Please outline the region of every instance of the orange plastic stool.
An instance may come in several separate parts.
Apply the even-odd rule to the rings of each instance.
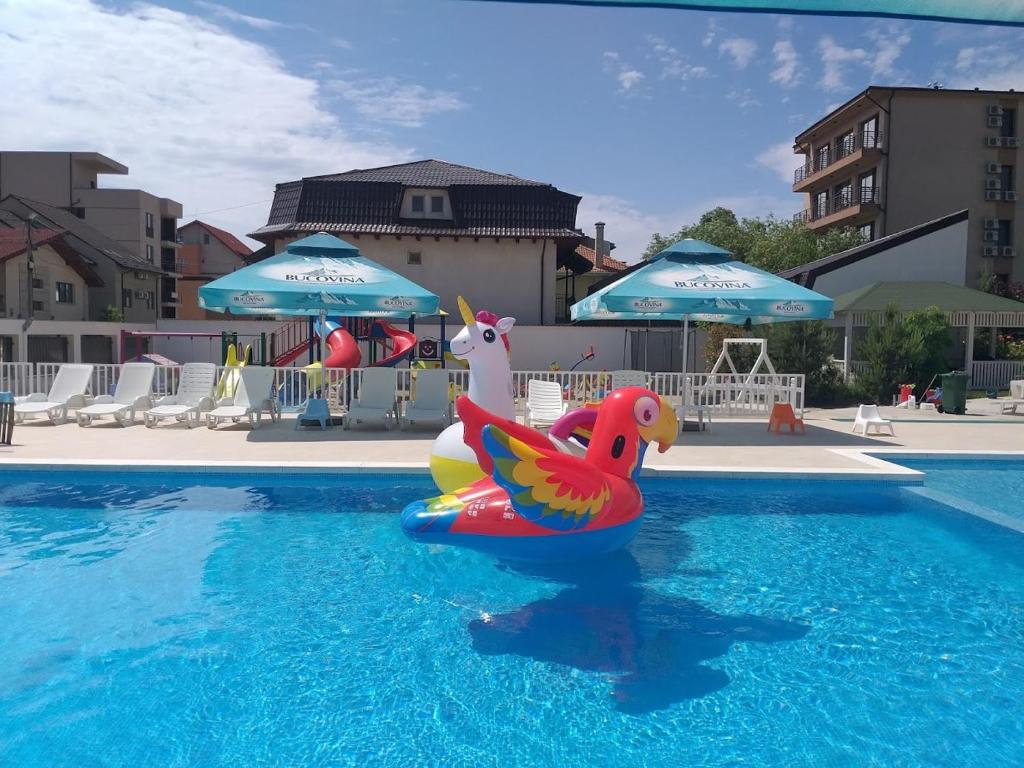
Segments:
[[[796,426],[799,426],[801,433],[806,435],[805,427],[803,419],[796,416],[791,404],[787,403],[776,403],[773,406],[770,416],[767,430],[771,432],[773,425],[776,433],[779,433],[783,425],[788,425],[791,434],[795,433]]]

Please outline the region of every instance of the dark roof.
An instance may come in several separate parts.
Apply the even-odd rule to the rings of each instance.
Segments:
[[[834,298],[834,312],[881,312],[892,304],[904,312],[935,307],[944,312],[1016,312],[1024,314],[1024,303],[966,287],[944,282],[876,282]]]
[[[178,228],[182,230],[193,225],[197,225],[207,231],[210,235],[214,237],[230,250],[243,259],[245,259],[252,254],[252,249],[245,244],[231,233],[200,220],[195,220]]]
[[[265,242],[281,234],[325,231],[342,234],[550,238],[579,242],[584,238],[575,228],[576,209],[581,198],[561,191],[551,185],[434,160],[428,160],[394,166],[307,178],[277,185],[267,224],[249,235]],[[441,188],[448,190],[452,219],[402,219],[401,212],[404,190],[410,187]]]
[[[161,274],[162,271],[158,265],[147,261],[69,212],[18,195],[9,195],[0,202],[0,207],[25,216],[29,211],[38,214],[41,223],[62,233],[64,241],[78,252],[86,256],[95,263],[103,259],[109,259],[122,268]]]
[[[965,209],[893,234],[799,266],[782,271],[778,275],[811,289],[817,277],[870,257],[887,250],[953,225],[963,222],[968,219],[969,212]]]
[[[33,228],[32,237],[34,248],[49,246],[79,275],[89,287],[98,287],[105,284],[94,269],[95,263],[87,256],[65,241],[60,231],[46,228]],[[9,212],[0,211],[0,264],[21,255],[27,251],[27,240],[23,222],[13,217]]]
[[[397,183],[405,186],[446,187],[461,185],[537,186],[542,187],[551,186],[546,183],[525,179],[509,174],[501,174],[466,166],[433,159],[428,159],[401,164],[369,169],[356,169],[341,173],[310,177],[318,180]]]

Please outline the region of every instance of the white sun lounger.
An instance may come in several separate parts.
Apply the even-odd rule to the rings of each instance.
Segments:
[[[1024,380],[1014,380],[1009,382],[1009,389],[1010,395],[1009,399],[1000,401],[1001,411],[1002,414],[1016,414],[1018,406],[1024,406]]]
[[[390,429],[391,421],[396,411],[397,387],[396,373],[393,368],[369,368],[362,371],[358,398],[352,402],[343,418],[343,430],[355,426],[378,423],[382,424],[385,430]]]
[[[637,370],[618,370],[611,373],[611,389],[614,390],[625,387],[636,386],[647,387],[648,376],[646,372]]]
[[[68,419],[68,410],[84,408],[89,402],[87,395],[94,367],[87,364],[66,364],[61,365],[47,394],[37,393],[15,398],[15,422],[20,423],[28,418],[42,416],[56,424],[62,423]]]
[[[873,428],[876,434],[880,434],[883,427],[888,429],[890,434],[894,436],[894,428],[891,421],[882,417],[880,413],[877,405],[860,405],[855,419],[853,430],[855,435],[859,428],[863,435],[867,436]]]
[[[154,363],[123,363],[115,389],[114,395],[104,395],[93,398],[91,404],[77,411],[77,419],[79,426],[87,426],[96,418],[111,417],[123,427],[134,423],[136,411],[149,409],[152,405],[151,394],[155,370]]]
[[[426,424],[439,424],[444,427],[451,423],[449,388],[450,384],[447,370],[423,370],[416,373],[414,399],[407,403],[400,421],[401,428]]]
[[[561,385],[557,382],[552,382],[532,379],[527,382],[527,401],[525,411],[525,422],[528,426],[535,427],[539,426],[548,427],[566,413],[568,406],[563,398]]]
[[[187,363],[182,368],[176,394],[163,397],[156,401],[154,407],[144,413],[144,424],[151,429],[164,419],[173,418],[189,427],[199,426],[202,412],[212,410],[215,406],[212,394],[216,379],[216,366],[211,363]]]
[[[206,415],[207,428],[215,429],[221,421],[229,419],[236,423],[247,418],[251,429],[257,428],[260,424],[263,411],[268,411],[272,421],[278,420],[280,416],[277,403],[272,396],[275,377],[275,371],[273,367],[253,366],[248,365],[240,369],[237,387],[232,397],[220,400],[215,408]]]

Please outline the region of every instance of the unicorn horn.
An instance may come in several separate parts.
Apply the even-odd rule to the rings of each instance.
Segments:
[[[462,318],[466,326],[469,327],[475,326],[476,322],[475,318],[468,304],[462,296],[458,296],[457,301]]]

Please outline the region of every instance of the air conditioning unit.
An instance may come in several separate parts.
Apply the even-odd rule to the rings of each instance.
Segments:
[[[1001,106],[995,105],[989,105],[987,108],[987,114],[990,116],[1000,116],[1003,114],[1003,110]]]
[[[999,228],[999,219],[995,218],[983,218],[983,226],[986,230]]]
[[[1000,174],[1002,170],[1002,165],[999,163],[990,163],[985,164],[985,172],[988,174]]]
[[[998,231],[994,230],[990,230],[983,233],[983,240],[986,242],[998,242],[999,236]]]
[[[1019,199],[1019,193],[1016,191],[1007,191],[1003,193],[1003,199],[1008,202],[1017,202]]]
[[[990,202],[993,201],[998,201],[1002,200],[1002,192],[998,190],[987,190],[985,193],[985,200]]]
[[[1003,122],[1003,118],[1000,116],[989,116],[987,119],[987,126],[990,128],[995,128],[1002,127]]]
[[[1002,146],[1002,138],[994,136],[989,136],[985,137],[985,147],[993,148],[997,148]]]
[[[141,290],[137,290],[133,293],[136,299],[146,299],[147,296],[146,291]]]
[[[995,246],[985,246],[983,249],[983,257],[995,257],[999,255],[999,248]]]
[[[985,179],[985,189],[990,190],[997,190],[1001,189],[1001,179],[997,178]]]
[[[1001,253],[1003,257],[1015,257],[1015,247],[1005,246],[1001,248]]]
[[[171,299],[176,301],[178,298],[178,294],[175,290],[170,292],[170,297]]]
[[[1003,146],[1010,148],[1020,148],[1021,144],[1019,138],[1015,137],[1003,137]]]

